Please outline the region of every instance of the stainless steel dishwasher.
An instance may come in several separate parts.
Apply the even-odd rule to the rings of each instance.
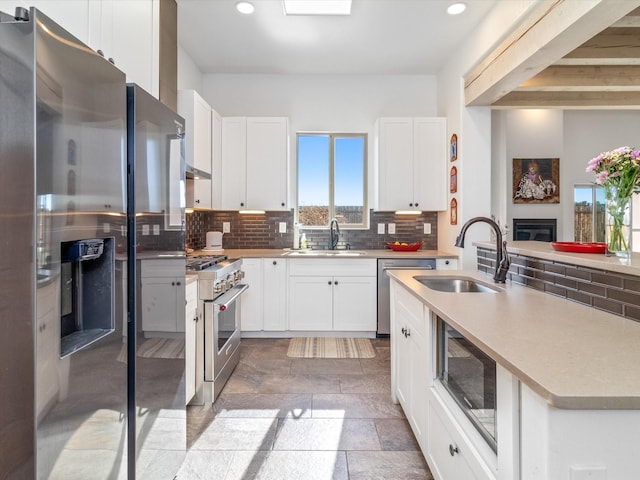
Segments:
[[[431,259],[394,258],[396,259],[378,259],[378,264],[377,281],[378,285],[377,292],[378,297],[377,312],[377,337],[387,337],[390,333],[390,280],[385,271],[389,269],[423,269],[430,270],[436,268],[436,259]]]

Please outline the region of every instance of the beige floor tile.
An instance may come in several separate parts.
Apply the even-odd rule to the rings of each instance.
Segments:
[[[388,480],[392,479],[403,480],[434,480],[425,461],[420,452],[347,452],[347,458],[350,480]]]
[[[313,394],[312,415],[313,418],[405,418],[400,406],[392,403],[390,395],[384,394]]]
[[[280,421],[273,450],[312,450],[334,451],[345,450],[382,450],[378,437],[374,421],[369,419],[284,419]]]
[[[390,375],[340,375],[340,383],[341,393],[382,393],[390,395],[391,394]]]
[[[241,451],[236,454],[225,480],[348,480],[348,476],[345,452],[333,451],[322,452],[304,451],[276,451],[264,452]]]
[[[224,479],[235,455],[235,451],[190,450],[187,454],[184,462],[177,476],[177,480],[205,480]]]
[[[363,372],[360,363],[359,359],[292,359],[291,368],[291,374],[341,374],[362,375]]]
[[[405,419],[376,419],[375,423],[380,442],[383,450],[398,451],[415,451],[419,450],[419,446],[408,423]]]
[[[217,417],[256,418],[279,418],[290,417],[294,418],[311,417],[311,408],[312,394],[253,394],[249,395],[223,392],[214,405]]]
[[[215,418],[207,428],[194,443],[191,450],[224,450],[231,451],[244,449],[257,450],[270,450],[272,447],[277,425],[277,419],[235,418]]]

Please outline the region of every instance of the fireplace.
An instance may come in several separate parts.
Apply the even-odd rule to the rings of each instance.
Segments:
[[[546,242],[557,241],[557,219],[520,219],[513,219],[513,239],[517,241],[522,240],[530,240]]]

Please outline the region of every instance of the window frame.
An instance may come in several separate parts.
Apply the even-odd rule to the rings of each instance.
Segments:
[[[300,174],[299,139],[302,136],[320,136],[329,138],[329,220],[335,217],[335,140],[341,138],[361,138],[363,141],[363,168],[362,175],[363,197],[363,223],[339,223],[341,229],[348,230],[368,230],[370,221],[369,216],[368,193],[368,172],[369,168],[368,149],[368,133],[364,132],[360,133],[355,132],[345,133],[341,132],[301,131],[296,133],[296,190],[295,213],[295,224],[299,223]],[[329,222],[325,225],[299,225],[299,230],[308,229],[329,229]]]

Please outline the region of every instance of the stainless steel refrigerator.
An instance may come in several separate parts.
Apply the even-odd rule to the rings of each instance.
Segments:
[[[133,190],[127,188],[135,173],[127,163],[127,89],[123,73],[40,12],[31,8],[18,18],[0,12],[0,326],[0,477],[4,479],[133,478],[137,470],[140,478],[173,478],[172,472],[184,452],[183,431],[166,436],[167,455],[152,442],[166,417],[184,417],[184,400],[180,406],[180,391],[161,396],[162,388],[178,388],[172,378],[179,376],[179,363],[167,368],[171,380],[163,385],[163,376],[144,373],[136,383],[135,360],[141,360],[141,373],[146,367],[133,340],[137,325],[137,311],[143,309],[135,295],[140,286],[134,270],[140,262],[135,255],[135,217],[140,211],[129,212]],[[162,222],[152,228],[153,240],[164,249],[182,253],[184,241],[180,227],[183,211],[167,203]],[[162,475],[154,475],[154,459],[172,457]],[[175,142],[168,141],[170,151],[176,152]],[[165,242],[165,225],[171,231]],[[147,399],[155,394],[155,404]]]
[[[135,472],[131,463],[129,478],[156,480],[173,479],[184,459],[186,446],[185,357],[185,283],[185,233],[184,198],[185,194],[184,119],[138,86],[129,83],[127,87],[127,153],[129,167],[128,206],[129,307],[130,317],[128,333],[129,342],[128,363],[135,375],[129,377],[130,446],[135,441]]]

